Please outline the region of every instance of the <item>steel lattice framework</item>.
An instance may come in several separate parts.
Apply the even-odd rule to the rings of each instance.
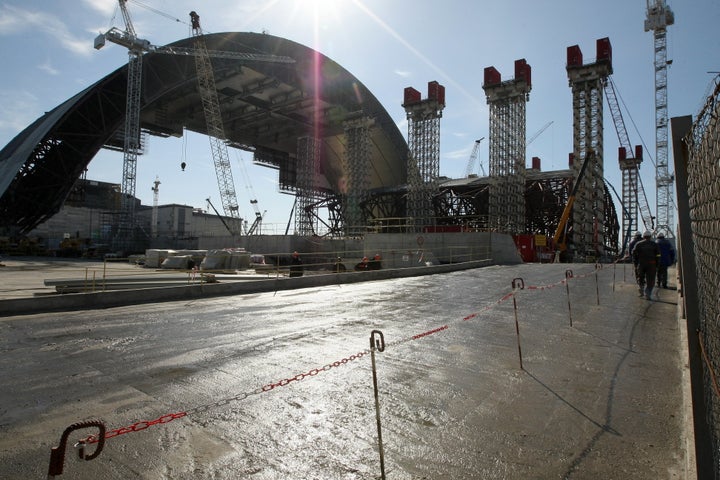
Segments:
[[[346,141],[345,154],[343,158],[343,167],[345,178],[344,186],[341,186],[341,193],[344,198],[344,204],[345,234],[350,235],[363,234],[366,221],[361,204],[367,197],[370,184],[369,174],[370,170],[370,130],[373,120],[365,116],[348,119],[344,124]]]
[[[674,14],[666,4],[664,0],[657,0],[648,3],[647,16],[644,27],[646,31],[653,30],[654,34],[655,103],[656,161],[656,207],[657,223],[656,232],[662,232],[672,237],[674,228],[672,207],[673,185],[674,180],[668,170],[668,119],[667,96],[667,58],[666,27],[674,23]]]
[[[483,87],[490,107],[489,142],[489,174],[490,180],[488,212],[490,225],[494,230],[517,234],[525,232],[525,208],[524,193],[526,178],[525,156],[526,152],[526,105],[531,87],[529,79],[518,75],[518,64],[516,61],[516,79],[499,83],[489,82],[487,77]]]
[[[608,76],[612,73],[611,54],[609,40],[605,38],[597,41],[597,61],[583,66],[581,52],[577,45],[568,48],[568,63],[566,68],[573,99],[573,142],[572,167],[576,179],[585,160],[593,162],[587,168],[578,191],[573,208],[572,225],[573,231],[572,235],[575,252],[581,257],[603,255],[605,240],[605,204],[607,200],[604,183],[603,118],[603,89]],[[588,155],[592,150],[595,155]]]
[[[295,227],[297,235],[306,236],[310,236],[314,234],[316,225],[316,216],[313,215],[313,206],[320,198],[315,192],[315,175],[318,168],[320,157],[320,140],[314,137],[306,137],[298,138],[297,157],[297,177],[296,181],[297,188],[295,214]]]
[[[403,105],[408,123],[408,155],[407,172],[408,182],[407,205],[407,216],[412,218],[417,228],[432,224],[434,215],[432,202],[432,198],[438,189],[440,149],[440,121],[445,104],[444,97],[444,88],[436,82],[429,82],[428,87],[429,94],[427,99],[421,101],[418,94],[410,100],[406,88],[406,99]]]

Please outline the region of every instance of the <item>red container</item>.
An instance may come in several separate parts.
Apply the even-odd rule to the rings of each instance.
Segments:
[[[404,101],[403,105],[410,105],[418,103],[421,101],[421,93],[417,90],[411,87],[406,87],[404,90]]]
[[[525,59],[520,59],[515,61],[515,80],[523,80],[531,87],[531,67],[527,63]]]
[[[428,99],[437,100],[438,98],[440,84],[436,81],[431,81],[429,82],[428,83]]]
[[[582,66],[583,64],[583,56],[579,46],[575,45],[573,46],[567,47],[567,67]]]
[[[619,147],[618,150],[618,159],[619,161],[623,161],[626,160],[627,156],[627,153],[625,147]]]
[[[569,168],[572,168],[575,158],[574,153],[570,152],[568,156],[568,162]]]
[[[612,50],[609,38],[605,37],[597,40],[596,43],[596,54],[598,62],[603,61],[607,61],[611,63],[612,59]]]
[[[498,70],[491,66],[484,69],[484,86],[489,86],[499,84],[501,83],[501,76]]]
[[[638,160],[642,160],[643,158],[643,149],[642,145],[636,145],[635,148],[635,158]]]
[[[441,85],[436,81],[428,82],[428,99],[435,100],[439,103],[444,106],[445,104],[445,87]]]
[[[532,157],[532,169],[535,170],[540,171],[541,169],[541,159],[538,157]]]

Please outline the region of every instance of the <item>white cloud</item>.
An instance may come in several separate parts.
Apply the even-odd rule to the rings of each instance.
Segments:
[[[117,0],[83,0],[83,3],[89,8],[99,13],[104,17],[109,17],[113,15],[118,10],[118,4]]]
[[[38,70],[39,69],[50,75],[56,76],[60,74],[60,71],[54,68],[49,61],[37,66]]]
[[[72,35],[66,24],[61,21],[58,17],[44,12],[28,10],[9,5],[2,5],[0,9],[0,35],[12,35],[39,31],[49,37],[53,42],[57,42],[73,53],[83,55],[89,55],[92,51],[91,46],[87,40]]]
[[[38,98],[28,91],[4,91],[0,93],[0,136],[4,137],[11,138],[24,129],[34,120],[37,115],[38,109]]]
[[[406,78],[411,76],[412,75],[411,72],[397,69],[393,72],[398,76]]]

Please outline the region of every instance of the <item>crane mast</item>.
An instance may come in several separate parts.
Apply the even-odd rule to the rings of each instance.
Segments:
[[[236,220],[233,224],[232,229],[234,233],[240,233],[240,223],[239,210],[227,145],[225,141],[225,134],[211,61],[203,36],[198,13],[190,12],[192,32],[195,50],[200,53],[195,58],[198,81],[199,93],[202,101],[207,127],[207,133],[210,140],[211,151],[216,172],[222,207],[225,215]]]
[[[668,120],[667,97],[667,51],[666,30],[667,26],[674,24],[674,14],[664,0],[647,0],[647,17],[644,24],[644,31],[652,30],[654,34],[655,103],[656,161],[656,198],[657,232],[664,232],[666,236],[673,237],[673,218],[671,202],[674,178],[668,171]]]
[[[610,75],[604,86],[604,92],[614,124],[621,150],[619,161],[622,175],[622,202],[630,217],[624,220],[623,231],[627,232],[630,226],[637,229],[639,225],[637,214],[639,208],[643,224],[646,230],[652,231],[654,227],[654,217],[651,213],[644,187],[639,172],[639,168],[642,161],[641,151],[634,151],[631,145],[617,97],[615,86]]]
[[[121,190],[121,213],[116,240],[118,249],[131,249],[135,222],[135,199],[138,156],[141,152],[140,119],[142,87],[142,58],[145,53],[154,53],[193,56],[196,60],[200,90],[208,128],[224,210],[226,215],[239,220],[237,202],[227,152],[212,68],[210,57],[226,58],[241,61],[257,61],[283,63],[295,63],[294,59],[283,56],[238,52],[208,51],[201,37],[202,33],[199,24],[199,15],[191,16],[193,34],[196,38],[194,49],[181,47],[163,46],[156,46],[147,40],[138,38],[127,8],[127,0],[117,0],[125,25],[125,30],[113,27],[95,38],[94,47],[99,50],[109,41],[127,48],[129,54],[126,100],[126,113],[124,127],[123,162],[123,174]],[[261,218],[256,205],[256,224],[260,222]]]

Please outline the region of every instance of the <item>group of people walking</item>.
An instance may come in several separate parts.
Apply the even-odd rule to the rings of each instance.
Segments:
[[[657,288],[667,288],[668,274],[668,267],[675,263],[675,250],[670,242],[662,232],[657,235],[657,241],[652,241],[652,232],[646,231],[642,234],[636,231],[634,239],[630,243],[628,250],[632,258],[635,269],[636,280],[638,284],[640,296],[644,297],[650,300],[653,289],[657,283]]]

